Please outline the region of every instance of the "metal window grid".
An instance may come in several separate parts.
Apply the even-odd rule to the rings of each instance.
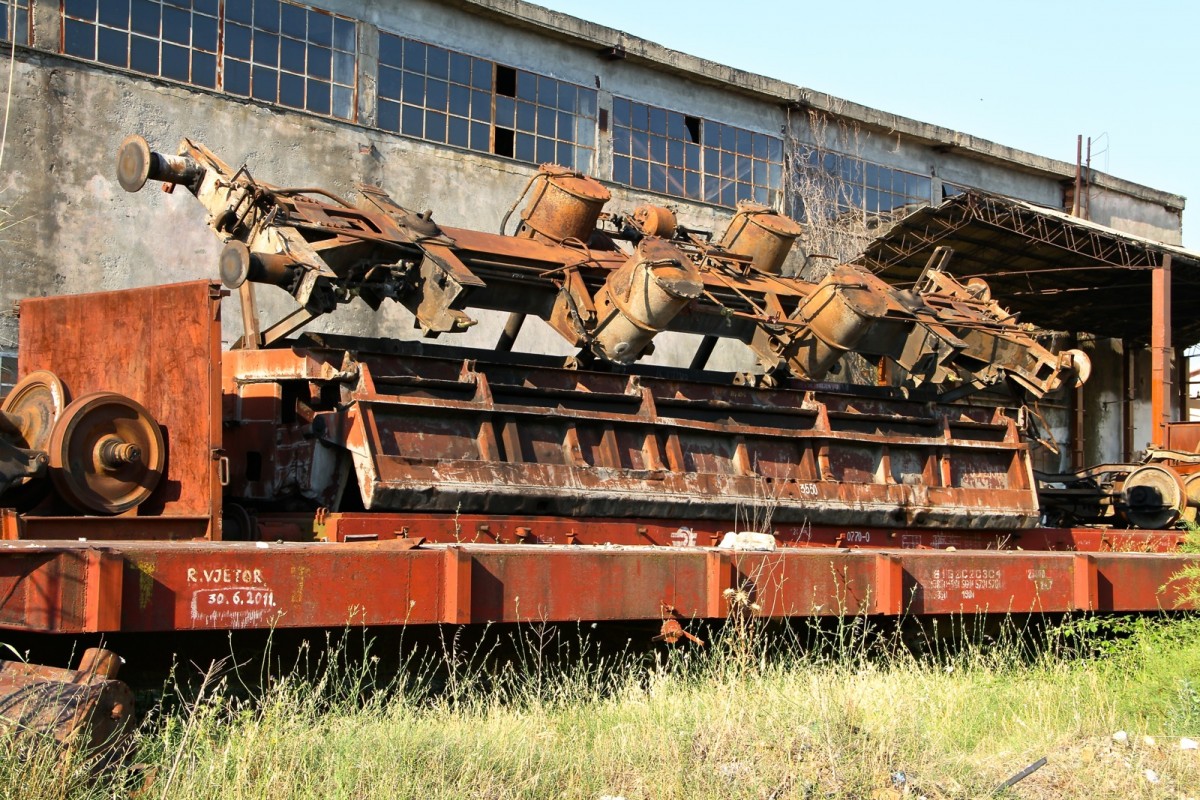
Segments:
[[[591,169],[595,151],[596,90],[394,34],[381,31],[378,82],[378,127],[424,140],[506,156],[529,163],[552,163],[586,172]]]
[[[63,53],[148,75],[165,78],[351,121],[356,118],[357,60],[357,23],[352,19],[286,0],[241,0],[222,4],[217,0],[62,0]]]
[[[613,115],[613,180],[633,187],[733,207],[738,200],[751,199],[766,204],[770,204],[782,187],[783,144],[780,138],[614,96]]]

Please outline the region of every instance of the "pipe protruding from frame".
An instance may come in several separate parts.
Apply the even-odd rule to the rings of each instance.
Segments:
[[[246,282],[268,284],[289,290],[295,281],[295,272],[296,262],[288,256],[257,253],[251,251],[245,243],[233,239],[224,246],[219,258],[219,271],[222,282],[228,289],[236,289]]]
[[[204,174],[204,168],[191,158],[166,155],[152,151],[142,136],[134,134],[125,138],[119,149],[117,171],[119,183],[125,191],[133,193],[141,190],[149,179],[172,184],[194,185]]]

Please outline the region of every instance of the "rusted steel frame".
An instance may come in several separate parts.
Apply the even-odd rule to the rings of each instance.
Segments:
[[[680,619],[725,617],[740,591],[746,612],[769,617],[805,616],[1046,613],[1079,610],[1149,611],[1185,606],[1184,588],[1174,576],[1198,557],[1177,555],[809,549],[753,553],[704,548],[564,547],[541,545],[457,545],[413,547],[404,541],[329,545],[204,543],[188,544],[131,544],[112,549],[124,568],[120,618],[108,629],[131,632],[451,623],[658,620],[669,606]],[[77,542],[47,544],[40,556],[51,561],[78,556],[95,546]],[[29,630],[63,630],[44,626],[54,613],[26,618]],[[0,594],[0,617],[8,628],[16,610]],[[50,612],[62,602],[61,595],[41,595],[37,601]],[[11,546],[0,548],[0,563],[28,555]]]
[[[321,281],[360,279],[351,274],[371,253],[356,253],[354,258],[333,259],[337,245],[309,242],[315,230],[339,240],[357,239],[400,248],[409,258],[409,269],[419,255],[423,290],[417,297],[388,285],[378,299],[395,297],[406,305],[427,332],[453,332],[470,326],[473,322],[461,309],[470,305],[522,313],[538,313],[570,342],[602,348],[630,345],[624,340],[607,343],[591,319],[571,323],[560,307],[525,291],[500,297],[496,291],[481,292],[472,304],[469,293],[485,283],[454,251],[454,236],[470,236],[461,231],[437,229],[429,218],[409,214],[377,190],[363,195],[383,213],[333,206],[301,196],[306,190],[286,190],[255,182],[244,169],[233,173],[201,145],[185,140],[182,148],[187,164],[204,163],[190,189],[209,207],[212,227],[219,232],[240,234],[253,249],[278,254],[283,243],[298,277],[288,289],[311,315],[326,313],[348,298],[347,287]],[[693,330],[701,314],[669,314],[653,327],[655,331],[668,329],[733,336],[749,343],[771,371],[793,371],[818,377],[856,343],[826,341],[815,320],[800,320],[780,299],[795,293],[796,303],[817,290],[800,281],[785,282],[773,276],[762,278],[731,267],[702,247],[690,259],[706,266],[699,280],[708,286],[714,310],[692,303],[693,311],[707,310],[708,317],[732,309],[734,315],[757,330],[720,330],[709,322]],[[546,277],[568,266],[580,275],[598,268],[605,282],[622,271],[602,264],[589,252],[560,247],[551,254],[553,269],[528,276],[525,283],[545,282],[544,291],[558,296],[561,282]],[[882,284],[869,293],[888,306],[887,313],[920,327],[930,327]],[[268,257],[248,252],[239,240],[226,247],[233,282],[247,279],[250,259]],[[512,247],[502,235],[474,234],[475,251],[488,254],[482,261],[495,261],[498,246]],[[818,357],[802,357],[803,344],[788,332],[767,329],[773,325],[793,327],[806,339],[820,338],[825,346]],[[988,378],[967,384],[972,387],[996,381],[1008,365],[989,365]],[[265,344],[290,331],[293,319],[263,334]],[[940,384],[950,376],[946,364],[924,379]],[[1026,380],[1021,385],[1037,395],[1047,390],[1042,382]],[[835,327],[844,321],[835,313],[821,324]],[[732,304],[719,297],[721,291],[731,292],[737,302]],[[395,256],[373,256],[382,266],[390,263]],[[221,208],[222,187],[227,207],[237,195],[236,208]],[[502,264],[501,270],[522,272],[521,266]],[[939,340],[948,341],[941,329],[929,331]],[[575,308],[587,300],[583,296],[570,298]],[[1030,339],[1021,346],[1040,350],[1040,345]],[[911,368],[919,355],[913,352],[905,363]],[[607,289],[588,286],[599,298]],[[122,159],[137,149],[123,146]],[[877,312],[861,321],[869,328]],[[361,277],[363,291],[369,291],[367,276]],[[137,189],[141,184],[123,182],[126,188]],[[254,344],[258,337],[250,330],[248,340]],[[871,355],[896,355],[891,350]]]
[[[721,409],[786,413],[790,410],[825,408],[831,419],[853,419],[903,424],[942,425],[941,416],[948,415],[952,425],[1004,430],[1009,419],[1002,408],[931,404],[931,399],[914,399],[888,387],[861,387],[821,382],[788,381],[770,391],[689,377],[677,370],[658,371],[655,367],[633,366],[626,374],[549,366],[542,357],[519,353],[504,361],[484,361],[491,351],[452,348],[439,353],[425,353],[413,344],[411,352],[371,352],[383,343],[359,338],[320,335],[321,341],[334,343],[264,351],[252,354],[241,351],[223,354],[227,381],[242,383],[294,380],[323,381],[354,379],[361,363],[369,366],[373,380],[385,385],[394,381],[440,380],[469,388],[469,381],[464,381],[464,362],[471,366],[467,374],[484,374],[495,391],[529,392],[549,396],[561,391],[571,396],[626,398],[633,402],[645,387],[658,402],[720,404]],[[412,343],[389,342],[395,348],[402,351]]]
[[[483,407],[473,401],[458,401],[441,398],[365,395],[355,397],[356,402],[375,407],[398,407],[420,408],[424,415],[458,415],[464,412],[485,416],[542,417],[551,416],[558,419],[695,431],[724,435],[747,435],[765,439],[834,439],[840,442],[886,445],[901,445],[919,448],[941,448],[998,452],[1019,452],[1028,446],[1019,442],[997,442],[982,440],[947,439],[939,436],[905,438],[899,441],[894,435],[835,430],[817,425],[811,429],[786,429],[731,423],[705,422],[660,414],[656,417],[564,408],[547,409],[543,407],[500,404]]]
[[[890,251],[891,257],[873,254],[865,256],[862,263],[864,267],[877,274],[881,273],[919,253],[925,252],[959,230],[963,222],[962,218],[949,220],[934,217],[919,231],[907,226],[901,230],[899,241],[893,241],[891,237],[875,241],[874,248],[880,251]]]
[[[375,471],[358,477],[373,510],[417,507],[444,512],[512,514],[571,513],[593,517],[622,518],[634,504],[641,518],[729,518],[769,513],[776,525],[811,523],[829,525],[852,516],[864,524],[881,526],[893,520],[905,525],[968,527],[979,530],[1008,530],[1036,525],[1038,509],[1033,490],[1004,490],[950,486],[919,489],[896,483],[819,482],[815,477],[778,477],[710,472],[695,474],[676,469],[602,479],[583,467],[556,463],[514,464],[496,461],[482,467],[476,461],[455,465],[416,463],[398,456],[381,456],[370,462]],[[993,485],[1005,477],[1000,470],[990,473]],[[495,487],[482,495],[480,487]]]
[[[1067,221],[1049,218],[1045,215],[1024,209],[994,197],[978,195],[964,195],[969,212],[979,220],[1025,236],[1035,241],[1087,256],[1115,267],[1135,266],[1156,267],[1151,251],[1141,248],[1131,248],[1127,242]]]
[[[947,424],[939,416],[931,417],[925,403],[867,396],[870,392],[823,394],[820,404],[807,392],[784,389],[768,393],[739,387],[610,374],[512,367],[478,363],[474,367],[496,377],[491,380],[492,396],[509,398],[530,392],[541,397],[577,398],[592,402],[606,398],[629,407],[629,413],[644,417],[642,393],[632,394],[639,386],[650,392],[655,404],[671,416],[670,408],[679,407],[685,417],[691,407],[702,411],[715,401],[728,414],[799,414],[809,417],[824,408],[823,426],[835,432],[845,428],[868,424],[934,426],[944,429]],[[358,370],[357,363],[346,361],[342,351],[279,351],[255,353],[233,353],[226,356],[226,385],[244,384],[267,379],[344,380]],[[474,394],[475,384],[463,381],[463,361],[428,357],[368,356],[365,362],[392,372],[405,370],[404,376],[371,376],[377,383],[376,392],[392,381],[420,385],[430,381],[415,374],[431,375],[443,385]],[[948,423],[951,440],[977,438],[983,431],[1004,431],[1007,442],[1018,441],[1010,421],[997,410],[948,406],[939,408],[938,414],[953,414]],[[923,438],[947,437],[945,429]],[[472,414],[474,406],[469,403],[461,407]],[[508,386],[507,381],[521,381],[524,385]],[[924,417],[902,413],[910,410]],[[617,423],[628,417],[618,416]]]
[[[1171,338],[1171,278],[1172,262],[1170,254],[1163,254],[1161,266],[1152,273],[1151,292],[1152,315],[1150,336],[1151,344],[1151,444],[1156,447],[1163,447],[1166,441],[1166,427],[1172,415],[1171,408],[1172,361],[1174,353]]]
[[[734,519],[609,519],[572,516],[358,512],[329,514],[315,531],[312,515],[260,514],[259,521],[280,532],[290,526],[289,541],[320,537],[330,541],[386,540],[421,537],[430,543],[509,544],[652,545],[662,547],[716,546],[725,533],[746,525]],[[833,547],[851,549],[956,549],[1104,552],[1174,552],[1183,541],[1183,532],[1085,528],[1067,529],[1042,528],[1002,531],[795,524],[778,522],[768,527],[780,547]]]
[[[1100,265],[1082,265],[1066,267],[1054,267],[1017,270],[999,270],[961,275],[962,279],[1001,277],[1034,276],[1045,274],[1090,272],[1094,271],[1110,273],[1115,269],[1126,271],[1148,271],[1156,268],[1149,266],[1136,266],[1104,264]],[[1080,287],[1076,290],[1089,290],[1106,288],[1108,287]]]
[[[934,426],[943,425],[942,416],[948,417],[951,425],[992,430],[1006,430],[1010,419],[1002,408],[934,404],[929,400],[910,399],[889,388],[792,381],[770,391],[741,386],[645,373],[632,375],[541,367],[537,365],[489,363],[472,362],[472,370],[488,376],[491,386],[498,392],[505,390],[543,392],[562,390],[587,396],[636,396],[635,392],[647,388],[658,403],[706,405],[712,403],[725,410],[779,412],[825,409],[831,419],[850,419]],[[425,375],[457,379],[461,374],[462,359],[444,359],[440,356],[381,357],[363,355],[361,360],[372,365],[372,374],[382,383],[389,381],[380,368],[408,370],[412,376]]]
[[[952,235],[972,218],[1028,237],[1033,240],[1094,258],[1110,267],[1155,268],[1159,264],[1150,252],[1131,247],[1123,241],[1091,230],[1079,232],[1079,227],[1064,221],[1050,220],[1033,212],[1025,212],[999,199],[968,193],[946,201],[947,209],[938,213],[948,214],[950,218],[934,217],[920,230],[907,228],[900,232],[898,242],[892,237],[878,242],[862,263],[876,273],[882,272],[907,260]]]
[[[475,260],[503,256],[556,265],[573,264],[585,273],[595,272],[598,283],[602,283],[605,274],[621,266],[629,256],[619,251],[608,251],[600,249],[586,249],[582,251],[576,248],[549,244],[536,241],[446,226],[443,231],[455,241],[455,247],[464,263],[470,264]],[[742,295],[748,304],[752,302],[751,294],[760,297],[769,293],[800,299],[805,298],[815,285],[795,278],[784,280],[769,275],[749,274],[721,266],[717,263],[707,259],[700,273],[706,285],[717,288],[725,287]]]

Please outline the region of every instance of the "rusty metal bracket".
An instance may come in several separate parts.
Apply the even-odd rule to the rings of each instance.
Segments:
[[[705,646],[705,641],[685,630],[680,623],[680,615],[675,607],[666,603],[662,603],[663,620],[659,635],[652,637],[652,641],[663,641],[668,644],[673,645],[684,639],[699,646]]]

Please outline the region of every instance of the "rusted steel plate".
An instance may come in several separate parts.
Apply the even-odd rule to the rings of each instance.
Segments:
[[[18,743],[23,735],[51,739],[62,745],[74,744],[90,755],[118,747],[132,731],[135,718],[133,693],[126,684],[114,679],[120,662],[116,656],[106,651],[93,648],[85,651],[79,669],[71,670],[26,663],[0,660],[0,732]]]
[[[1097,574],[1098,607],[1118,611],[1134,611],[1161,609],[1171,610],[1195,606],[1200,590],[1200,581],[1194,578],[1186,578],[1180,574],[1185,565],[1171,555],[1145,553],[1132,556],[1105,553],[1094,555]]]
[[[997,411],[924,406],[896,398],[833,396],[828,403],[814,392],[753,392],[742,388],[618,376],[584,376],[574,371],[498,369],[469,360],[360,356],[331,379],[343,404],[334,407],[312,380],[269,392],[279,375],[308,371],[312,359],[297,349],[282,357],[248,359],[229,370],[240,409],[285,410],[277,398],[302,393],[312,416],[312,434],[330,446],[350,451],[363,503],[372,511],[442,510],[473,513],[706,518],[768,513],[779,522],[833,524],[852,517],[861,525],[897,525],[995,530],[1033,527],[1039,514],[1029,455],[1010,418]],[[277,495],[323,496],[329,479],[302,464],[324,456],[323,447],[283,417],[246,421],[234,412],[228,436],[235,497],[267,501]],[[264,476],[258,464],[276,465]]]
[[[93,392],[116,392],[141,403],[162,426],[169,455],[167,474],[150,497],[128,515],[115,518],[109,523],[121,528],[130,519],[136,526],[140,517],[176,517],[176,534],[190,537],[207,535],[210,521],[219,526],[220,489],[214,452],[221,450],[220,381],[220,292],[207,280],[113,292],[28,299],[21,303],[19,362],[22,376],[40,368],[57,374],[74,398]]]
[[[1174,552],[1183,541],[1183,532],[1073,528],[1044,528],[1008,531],[819,525],[778,523],[765,514],[757,520],[749,510],[736,518],[678,519],[609,519],[594,517],[536,516],[489,514],[451,514],[366,512],[328,514],[315,526],[313,517],[293,514],[259,515],[264,539],[348,541],[384,540],[420,536],[430,543],[489,544],[521,543],[603,545],[651,545],[667,547],[715,546],[726,532],[734,530],[765,530],[772,533],[781,547],[830,547],[882,549],[910,549],[1047,550],[1097,552]]]
[[[97,547],[44,548],[37,546],[0,550],[0,627],[59,633],[78,633],[117,630],[121,624],[121,591],[124,563],[121,557]]]
[[[538,621],[599,621],[721,617],[732,611],[772,617],[803,616],[1056,612],[1073,610],[1144,611],[1176,607],[1185,602],[1184,588],[1175,578],[1184,566],[1200,562],[1200,557],[1141,553],[980,552],[917,550],[780,549],[766,554],[708,548],[521,545],[429,545],[413,548],[410,539],[391,542],[326,544],[175,542],[0,544],[0,627],[61,632],[88,630],[148,631]],[[97,609],[81,612],[71,584],[108,587],[90,594]],[[121,568],[119,586],[111,580],[114,562]]]

